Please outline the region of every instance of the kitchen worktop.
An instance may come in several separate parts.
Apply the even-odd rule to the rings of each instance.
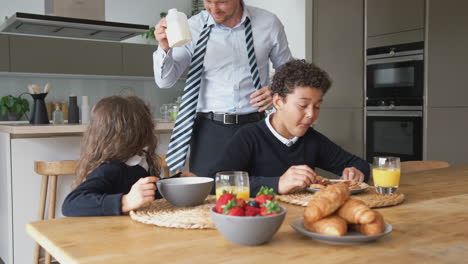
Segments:
[[[0,123],[0,132],[7,133],[14,137],[42,137],[62,135],[80,135],[86,130],[87,124],[66,124],[56,125],[52,124],[36,125],[32,125],[28,123]],[[154,122],[156,122],[155,129],[158,133],[170,131],[174,128],[174,122],[170,121],[164,121],[158,120]]]

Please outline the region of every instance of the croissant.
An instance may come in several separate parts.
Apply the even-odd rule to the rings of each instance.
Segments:
[[[374,221],[376,217],[377,213],[371,209],[360,200],[354,199],[349,199],[339,208],[337,212],[339,216],[346,220],[348,223],[355,224],[368,224]]]
[[[335,184],[327,186],[326,188],[315,193],[305,209],[304,214],[305,219],[310,222],[314,222],[331,214],[336,210],[348,199],[350,195],[347,183],[342,182],[342,183]]]
[[[305,228],[310,231],[322,234],[328,235],[341,236],[347,233],[347,224],[345,220],[335,214],[328,216],[319,220],[315,222],[311,222],[304,219],[302,223]]]
[[[375,235],[383,233],[385,228],[383,216],[380,213],[376,212],[376,216],[374,221],[368,224],[361,224],[353,225],[357,232],[358,231],[366,235]]]

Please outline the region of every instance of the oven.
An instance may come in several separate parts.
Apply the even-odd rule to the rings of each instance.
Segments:
[[[371,48],[367,50],[367,55],[366,74],[367,78],[366,83],[366,89],[367,105],[371,106],[400,105],[422,105],[424,86],[424,42],[415,42],[390,46]]]
[[[366,155],[367,161],[371,163],[374,156],[396,156],[400,157],[401,161],[416,160],[422,160],[423,138],[423,115],[422,106],[368,106],[366,113]]]

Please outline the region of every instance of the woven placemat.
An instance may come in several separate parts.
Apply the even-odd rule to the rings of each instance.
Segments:
[[[176,207],[172,205],[164,199],[155,200],[130,213],[131,219],[142,223],[165,227],[187,229],[213,229],[214,227],[209,211],[215,204],[216,199],[214,195],[209,195],[205,201],[204,204],[192,207]]]
[[[389,195],[384,195],[376,193],[375,188],[370,186],[368,189],[358,194],[352,195],[351,198],[362,200],[368,207],[373,208],[383,207],[396,205],[402,203],[405,199],[405,195],[402,193],[397,193]],[[305,207],[312,198],[313,193],[307,192],[302,192],[284,195],[278,195],[277,199],[284,202]]]

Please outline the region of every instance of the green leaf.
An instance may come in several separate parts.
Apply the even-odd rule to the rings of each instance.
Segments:
[[[5,96],[0,99],[0,112],[5,115],[9,112],[10,112],[22,115],[30,110],[29,103],[26,99],[12,96],[8,95],[9,96]]]
[[[7,106],[1,105],[0,107],[0,111],[1,115],[6,115],[8,111],[9,110],[5,107]]]

